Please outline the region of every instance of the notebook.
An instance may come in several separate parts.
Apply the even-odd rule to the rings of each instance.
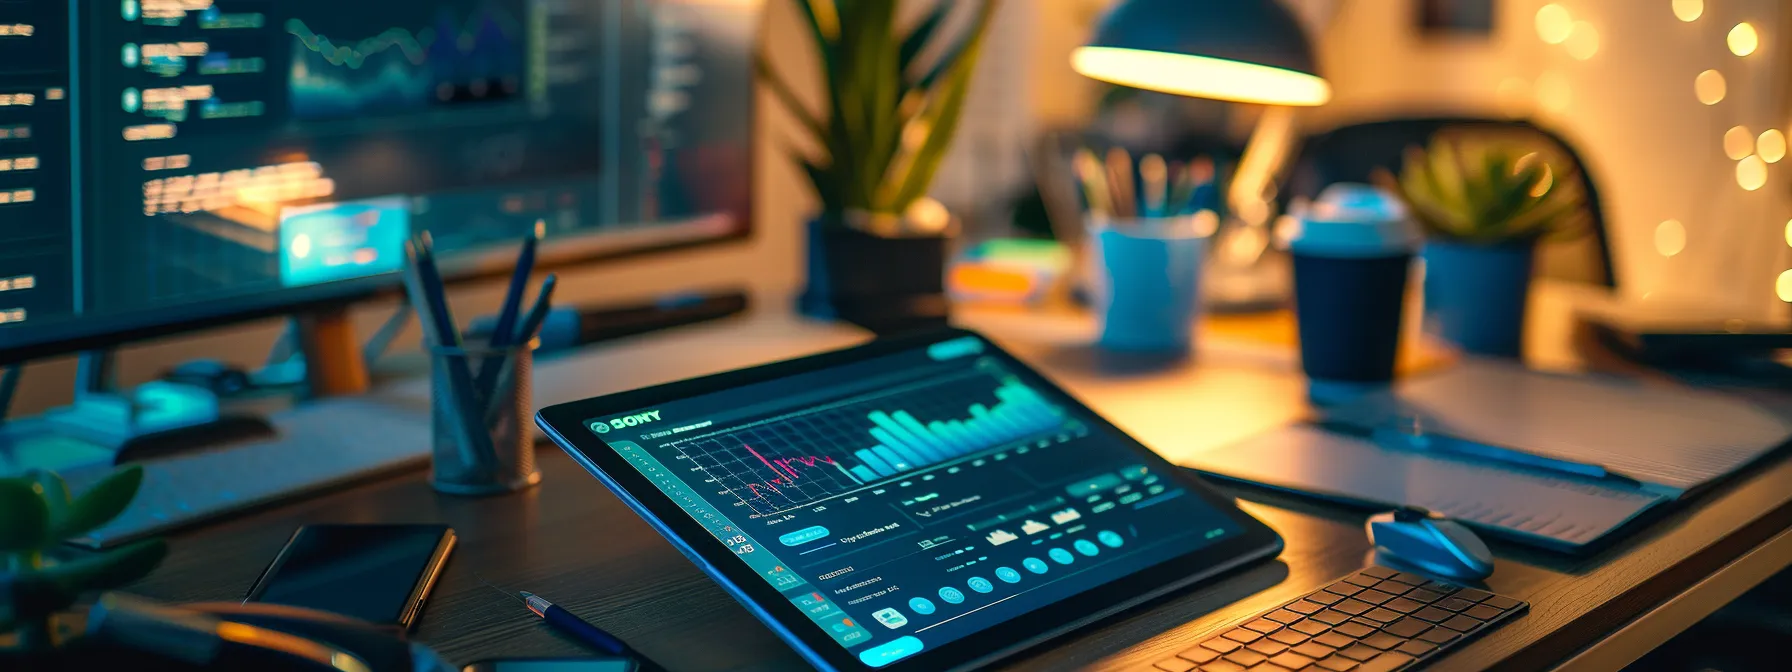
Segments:
[[[1719,393],[1604,377],[1545,374],[1498,362],[1472,361],[1325,412],[1322,424],[1291,425],[1198,456],[1185,464],[1215,476],[1367,506],[1418,505],[1457,519],[1491,535],[1558,550],[1579,551],[1656,506],[1666,505],[1739,470],[1792,439],[1792,418]],[[1424,432],[1549,458],[1605,467],[1614,476],[1598,479],[1447,451],[1423,450],[1370,437],[1379,428],[1422,425]]]

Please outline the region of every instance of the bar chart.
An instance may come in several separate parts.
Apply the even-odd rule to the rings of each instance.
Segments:
[[[735,427],[726,428],[669,444],[758,514],[768,514],[992,450],[1025,444],[1041,437],[1080,432],[1080,424],[1025,383],[997,368],[987,367],[959,375],[854,398]]]

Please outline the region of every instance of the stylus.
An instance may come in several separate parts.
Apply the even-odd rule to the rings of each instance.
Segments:
[[[546,621],[551,626],[609,655],[629,658],[636,661],[642,670],[662,670],[617,637],[587,622],[575,615],[530,592],[519,591],[529,610]]]

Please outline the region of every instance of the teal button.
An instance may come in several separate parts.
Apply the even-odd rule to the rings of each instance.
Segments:
[[[979,354],[983,351],[983,343],[977,337],[968,336],[936,343],[929,346],[928,353],[931,359],[942,361]]]
[[[827,528],[820,526],[812,526],[807,528],[782,535],[778,540],[785,546],[796,546],[826,537],[831,533]]]
[[[873,667],[881,667],[920,652],[923,648],[922,642],[914,636],[905,636],[885,644],[868,649],[860,653],[860,658],[862,662]]]

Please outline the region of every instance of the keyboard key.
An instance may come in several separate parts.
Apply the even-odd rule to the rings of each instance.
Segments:
[[[1459,587],[1451,584],[1433,581],[1420,586],[1421,588],[1447,595],[1451,594],[1459,590]]]
[[[1292,651],[1317,661],[1326,658],[1335,653],[1337,649],[1333,647],[1310,641],[1301,645],[1293,647]]]
[[[1196,664],[1179,658],[1171,658],[1156,662],[1154,667],[1165,672],[1189,672],[1195,669]]]
[[[1307,619],[1288,626],[1291,630],[1299,632],[1305,635],[1312,636],[1318,635],[1329,630],[1331,626],[1311,619]]]
[[[1283,626],[1279,623],[1265,619],[1260,618],[1253,621],[1246,623],[1242,627],[1264,634],[1268,634],[1280,629]]]
[[[1351,584],[1345,581],[1339,581],[1325,588],[1326,591],[1346,596],[1350,596],[1362,591],[1364,587]]]
[[[1389,577],[1389,579],[1416,586],[1431,582],[1427,578],[1419,575],[1406,572],[1398,572],[1393,577]]]
[[[1309,615],[1317,612],[1323,609],[1326,605],[1308,601],[1304,599],[1289,605],[1286,609],[1302,615]]]
[[[1441,625],[1460,632],[1468,632],[1482,625],[1483,621],[1462,615],[1458,615],[1440,624]]]
[[[1309,612],[1296,613],[1287,609],[1278,609],[1264,616],[1267,619],[1282,624],[1292,623],[1301,620],[1304,614]]]
[[[1449,597],[1434,603],[1433,606],[1455,612],[1459,612],[1474,606],[1474,603],[1457,597]]]
[[[1362,672],[1389,672],[1400,669],[1416,659],[1411,656],[1396,652],[1387,652],[1365,663],[1360,667],[1356,669]]]
[[[1332,657],[1319,661],[1318,666],[1322,668],[1336,672],[1349,672],[1360,664],[1358,662],[1340,655],[1334,655]]]
[[[1301,670],[1311,666],[1316,663],[1314,659],[1296,653],[1288,652],[1271,658],[1269,662],[1293,670]]]
[[[1323,590],[1304,598],[1308,601],[1323,605],[1331,605],[1346,598],[1347,596],[1334,593],[1328,590]]]
[[[1421,603],[1413,601],[1403,597],[1400,597],[1380,605],[1384,608],[1404,614],[1410,614],[1424,607]]]
[[[1263,637],[1262,634],[1249,630],[1241,628],[1237,628],[1223,634],[1222,637],[1244,644],[1248,644],[1254,642]]]
[[[1372,566],[1362,570],[1361,573],[1367,575],[1378,578],[1385,579],[1395,576],[1399,573],[1394,570],[1378,566]]]
[[[1386,650],[1395,648],[1406,641],[1401,638],[1384,633],[1379,632],[1371,635],[1361,640],[1361,643],[1379,649]]]
[[[1503,610],[1510,610],[1515,608],[1522,604],[1519,600],[1496,595],[1482,601],[1482,604]]]
[[[1311,637],[1296,631],[1291,627],[1280,631],[1274,634],[1269,636],[1269,639],[1291,647],[1304,643]],[[1302,623],[1308,623],[1311,621],[1302,621]]]
[[[1430,623],[1414,618],[1408,617],[1387,626],[1383,629],[1388,633],[1409,639],[1417,636],[1431,627]]]
[[[1464,614],[1483,621],[1495,618],[1504,613],[1502,610],[1483,604],[1479,604],[1463,612]]]
[[[1493,596],[1492,593],[1475,589],[1463,589],[1455,594],[1456,597],[1473,602],[1480,602],[1488,598]]]
[[[1268,658],[1249,649],[1235,651],[1225,655],[1223,659],[1248,668],[1263,662]]]
[[[1376,589],[1366,589],[1355,596],[1355,599],[1375,605],[1379,605],[1393,599],[1396,596]]]
[[[1380,655],[1381,650],[1361,644],[1357,644],[1340,651],[1340,655],[1347,657],[1360,662],[1369,660]]]
[[[1415,640],[1413,641],[1408,641],[1399,646],[1396,650],[1416,657],[1424,655],[1437,648],[1435,645],[1422,641]]]
[[[1378,607],[1362,615],[1362,617],[1370,620],[1375,621],[1379,624],[1387,624],[1401,619],[1403,615],[1397,612]]]
[[[1373,608],[1373,605],[1354,599],[1349,599],[1332,606],[1332,609],[1351,615],[1359,615]]]
[[[1264,639],[1247,646],[1246,649],[1260,654],[1266,656],[1275,656],[1288,650],[1289,646],[1268,639]]]
[[[1334,632],[1353,638],[1362,638],[1374,633],[1376,629],[1354,622],[1348,622],[1340,625],[1334,628]]]
[[[1419,635],[1419,639],[1436,644],[1445,644],[1459,637],[1459,633],[1453,630],[1442,627],[1433,627],[1433,628]]]
[[[1355,639],[1336,632],[1330,632],[1315,637],[1312,641],[1336,649],[1346,648],[1355,644]]]
[[[1366,588],[1380,582],[1382,579],[1359,572],[1343,579],[1345,582]]]
[[[1427,607],[1415,613],[1411,616],[1433,623],[1440,623],[1452,617],[1453,613],[1434,607]]]
[[[1203,642],[1201,646],[1211,649],[1222,654],[1229,653],[1242,647],[1243,645],[1230,639],[1220,638],[1215,638]]]
[[[1202,672],[1243,672],[1247,667],[1232,663],[1226,660],[1223,659],[1204,664],[1200,668]]]
[[[1407,593],[1402,597],[1421,603],[1431,603],[1443,598],[1445,595],[1423,588],[1418,588]]]
[[[1200,646],[1196,646],[1177,654],[1180,657],[1198,664],[1203,664],[1217,659],[1221,656],[1219,652]]]
[[[1335,625],[1349,621],[1349,615],[1332,609],[1328,609],[1315,614],[1310,618],[1331,625]]]
[[[1393,580],[1385,580],[1372,587],[1373,589],[1389,593],[1395,595],[1400,595],[1415,589],[1413,586]]]

